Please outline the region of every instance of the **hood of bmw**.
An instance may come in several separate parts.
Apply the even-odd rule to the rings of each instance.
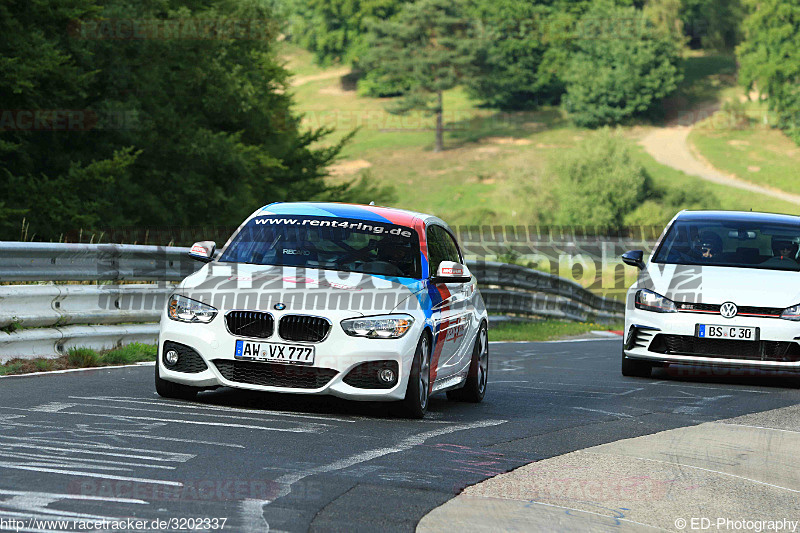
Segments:
[[[221,313],[231,310],[249,310],[295,312],[323,316],[366,316],[419,310],[427,304],[426,281],[407,278],[395,278],[370,274],[266,265],[209,263],[179,284],[174,292],[215,307]]]

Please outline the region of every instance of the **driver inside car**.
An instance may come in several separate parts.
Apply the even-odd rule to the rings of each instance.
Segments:
[[[716,233],[709,231],[702,231],[693,242],[692,252],[695,257],[706,261],[717,257],[722,251],[722,240]]]
[[[376,257],[372,265],[373,269],[378,273],[393,276],[403,275],[403,272],[409,269],[411,265],[409,264],[408,244],[400,239],[388,237],[380,241],[375,243],[376,251]]]

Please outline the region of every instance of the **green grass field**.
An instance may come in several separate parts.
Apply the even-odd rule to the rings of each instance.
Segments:
[[[736,64],[735,57],[731,54],[709,53],[698,51],[688,51],[683,64],[684,78],[675,94],[669,97],[667,107],[672,106],[679,107],[685,110],[696,105],[711,102],[720,102],[724,96],[725,92],[736,86]]]
[[[558,108],[547,108],[534,112],[503,113],[479,107],[460,88],[445,93],[446,151],[433,153],[433,118],[418,113],[407,116],[395,116],[386,111],[387,99],[361,97],[341,80],[342,67],[322,68],[311,64],[310,54],[285,43],[284,53],[288,67],[297,72],[292,92],[308,127],[332,127],[335,131],[324,142],[333,143],[355,129],[357,133],[346,146],[330,180],[334,183],[351,180],[366,172],[375,183],[392,185],[398,195],[394,206],[436,214],[452,224],[529,224],[546,222],[554,206],[547,169],[548,162],[592,135],[592,131],[573,127]],[[733,59],[728,56],[694,54],[686,59],[686,79],[678,95],[687,102],[705,101],[732,89]],[[796,212],[796,206],[732,188],[703,183],[725,209],[758,209]],[[655,182],[664,188],[692,188],[698,180],[656,162],[636,146],[636,156],[645,166]],[[647,125],[619,129],[633,144],[647,131]],[[664,223],[673,213],[654,213],[654,224]]]
[[[584,334],[596,330],[604,331],[609,330],[622,330],[625,326],[621,323],[609,324],[585,323],[551,320],[537,322],[505,322],[491,325],[489,332],[490,341],[539,341],[561,339]]]
[[[157,354],[157,346],[139,343],[132,343],[116,349],[99,352],[89,348],[77,347],[69,349],[67,354],[61,357],[53,359],[38,358],[34,359],[14,359],[0,365],[0,375],[8,375],[79,368],[125,365],[143,361],[155,361]]]
[[[755,118],[737,126],[725,112],[721,112],[696,126],[690,134],[689,140],[697,152],[711,164],[722,171],[757,184],[769,186],[789,192],[800,194],[800,181],[797,176],[800,169],[800,147],[780,131],[758,123]],[[795,205],[793,212],[799,211]]]
[[[732,210],[747,210],[795,214],[800,214],[800,206],[762,195],[743,190],[712,183],[700,181],[705,189],[712,193],[719,201],[719,209]],[[653,160],[641,147],[637,147],[636,156],[652,176],[655,182],[665,187],[689,188],[697,186],[699,179],[661,164]]]

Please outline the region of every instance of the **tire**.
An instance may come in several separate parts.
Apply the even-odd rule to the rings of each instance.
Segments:
[[[447,392],[448,399],[454,401],[462,401],[476,403],[481,402],[485,396],[488,379],[488,362],[489,354],[488,335],[486,325],[482,324],[479,330],[472,353],[470,365],[466,382],[462,388],[453,390]]]
[[[406,417],[420,419],[424,417],[427,411],[429,401],[430,381],[430,340],[428,335],[425,331],[421,337],[416,349],[411,369],[405,397],[400,404],[401,409],[401,414]]]
[[[196,396],[200,389],[198,388],[172,382],[160,378],[159,362],[156,360],[155,369],[155,386],[157,394],[162,397],[175,399],[192,400],[196,398]]]
[[[651,377],[652,365],[648,362],[634,359],[627,359],[623,351],[621,366],[621,372],[623,376],[632,377]]]

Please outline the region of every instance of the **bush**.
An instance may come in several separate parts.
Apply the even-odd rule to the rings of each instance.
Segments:
[[[563,101],[574,122],[579,126],[592,127],[616,124],[635,116],[653,112],[656,104],[675,90],[682,77],[679,67],[682,43],[675,40],[670,32],[655,27],[645,13],[634,8],[620,7],[606,1],[599,1],[577,23],[576,51],[573,55],[566,73],[566,94]]]
[[[409,90],[412,82],[399,82],[385,79],[376,71],[369,71],[362,76],[357,82],[357,94],[360,96],[378,98],[396,97],[401,96]]]
[[[34,361],[34,365],[37,371],[49,371],[53,370],[54,366],[54,362],[49,359],[38,359]]]
[[[605,130],[580,143],[573,151],[560,154],[560,158],[552,167],[557,181],[555,193],[559,205],[555,221],[560,224],[592,225],[610,229],[617,229],[623,226],[625,216],[636,209],[647,197],[648,191],[652,189],[651,180],[644,167],[632,159],[630,150],[625,140],[609,131]]]
[[[132,343],[113,350],[112,350],[102,356],[103,363],[109,365],[121,365],[130,364],[141,361],[148,361],[155,360],[157,355],[157,346],[140,343]]]
[[[574,150],[552,166],[556,184],[554,194],[557,206],[555,220],[559,224],[593,225],[603,229],[618,230],[626,226],[665,224],[679,211],[685,209],[720,209],[721,205],[717,197],[699,180],[690,188],[662,188],[655,184],[645,168],[633,158],[629,141],[604,129],[583,142]]]
[[[68,350],[67,357],[69,365],[75,367],[82,368],[89,367],[100,366],[100,362],[99,355],[96,351],[89,348],[79,347],[73,347]]]
[[[25,365],[24,361],[16,360],[14,361],[10,361],[5,364],[0,365],[0,375],[8,375],[22,373]]]

